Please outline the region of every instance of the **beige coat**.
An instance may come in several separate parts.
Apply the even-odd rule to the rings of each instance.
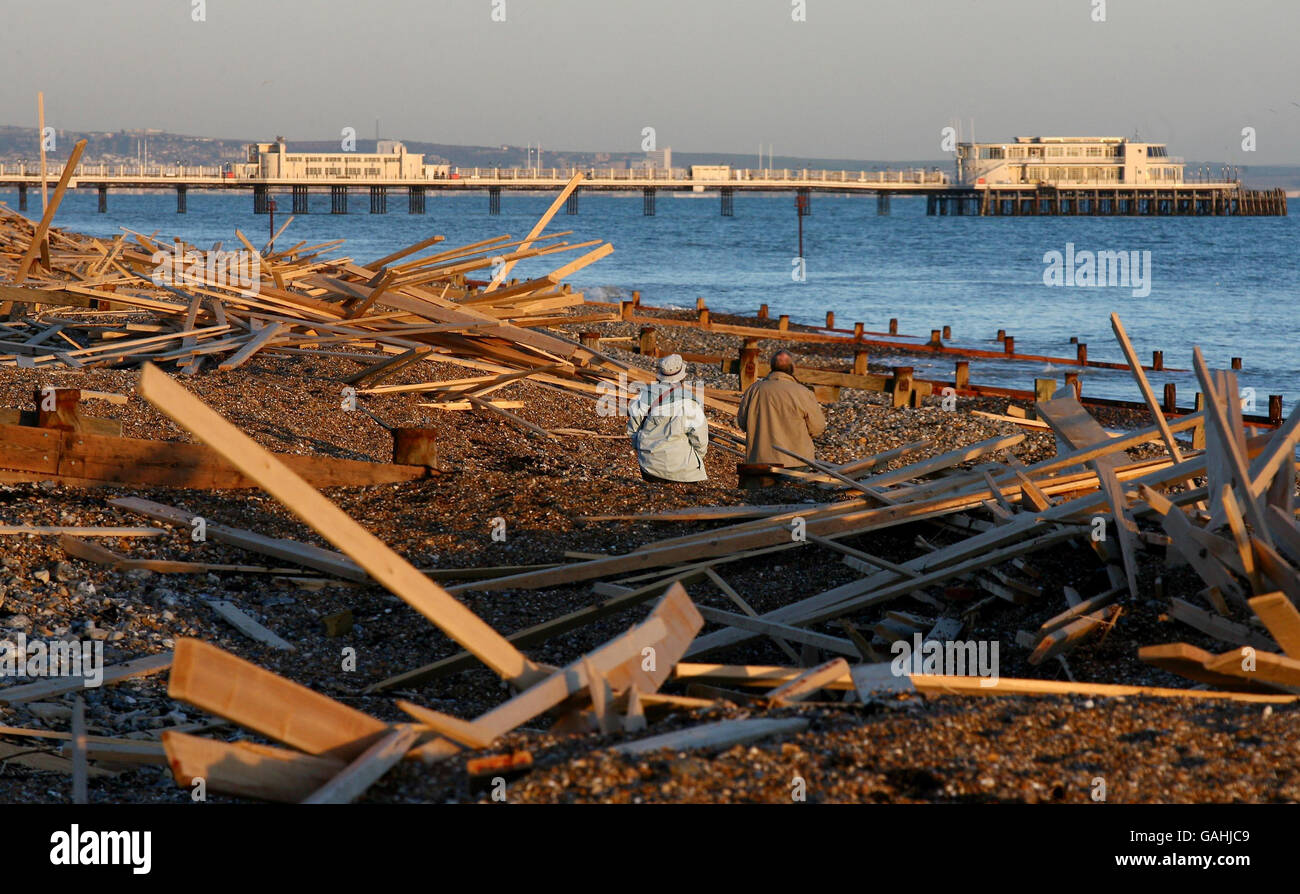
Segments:
[[[797,465],[798,461],[773,449],[774,444],[813,459],[814,450],[812,438],[822,434],[826,426],[825,417],[813,393],[788,373],[773,371],[765,378],[754,383],[742,396],[737,417],[738,426],[745,430],[747,437],[746,462],[779,464],[787,466]]]

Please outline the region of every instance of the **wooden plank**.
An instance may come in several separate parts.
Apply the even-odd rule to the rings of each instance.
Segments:
[[[675,680],[716,682],[770,689],[790,681],[804,673],[806,669],[769,665],[733,665],[687,662],[679,662],[674,669],[673,675]],[[849,673],[826,683],[822,687],[843,690],[854,690],[854,681]]]
[[[229,544],[246,550],[292,562],[310,568],[350,580],[365,581],[370,579],[365,570],[345,556],[329,550],[292,540],[271,537],[205,520],[206,535],[216,541]],[[128,497],[110,500],[108,504],[188,529],[195,515],[184,510],[140,498]]]
[[[1012,696],[1035,695],[1069,695],[1091,697],[1143,696],[1165,698],[1220,699],[1249,702],[1281,704],[1297,701],[1300,696],[1283,694],[1275,695],[1228,691],[1218,691],[1109,684],[1085,683],[1000,677],[992,685],[984,686],[988,678],[930,675],[912,675],[912,681],[916,689],[928,697],[952,695]]]
[[[673,751],[708,750],[724,750],[735,745],[742,744],[777,735],[788,735],[801,732],[807,728],[809,721],[804,718],[749,718],[747,719],[725,720],[663,734],[616,746],[613,750],[624,755],[635,756],[665,749]]]
[[[342,771],[302,801],[307,804],[338,804],[351,803],[406,755],[407,751],[420,735],[418,727],[411,725],[401,725],[386,736],[373,744]]]
[[[1118,457],[1113,454],[1107,454],[1089,461],[1088,465],[1094,469],[1110,506],[1120,550],[1125,575],[1132,598],[1138,598],[1136,525],[1131,516],[1123,490],[1116,476]],[[1036,404],[1039,416],[1051,426],[1058,439],[1074,450],[1085,449],[1109,442],[1109,437],[1088,411],[1072,396],[1067,396]]]
[[[83,139],[76,142],[64,166],[62,174],[48,205],[44,209],[44,213],[33,234],[31,241],[18,264],[18,268],[10,282],[14,285],[19,285],[25,281],[38,254],[42,243],[46,238],[51,223],[80,161],[81,156],[87,144],[87,140]]]
[[[859,701],[865,704],[881,693],[894,693],[915,691],[909,674],[898,674],[894,672],[894,663],[890,661],[855,665],[850,670],[851,679]]]
[[[863,658],[855,645],[849,640],[804,630],[786,625],[763,621],[757,618],[703,606],[696,607],[706,621],[764,634],[784,640],[805,643],[824,650],[848,656],[855,659]]]
[[[48,699],[83,688],[86,677],[67,676],[47,679],[28,684],[0,688],[0,705],[8,706]],[[101,685],[108,685],[139,676],[149,675],[165,670],[171,666],[173,658],[171,651],[155,655],[138,658],[103,668]]]
[[[1140,492],[1150,507],[1162,516],[1161,520],[1165,530],[1171,538],[1173,547],[1182,555],[1206,583],[1240,602],[1245,601],[1239,585],[1227,570],[1194,535],[1194,528],[1181,509],[1177,508],[1165,497],[1149,487],[1142,486]]]
[[[527,250],[546,228],[550,221],[585,177],[582,172],[576,172],[550,206],[529,232],[527,236],[521,243],[519,247],[521,251]],[[509,273],[515,264],[515,260],[510,260],[501,267],[483,291],[485,294],[494,292]]]
[[[204,642],[183,637],[176,642],[175,659],[168,687],[168,695],[309,754],[351,761],[390,730],[387,724]]]
[[[196,779],[202,779],[209,790],[239,796],[279,802],[299,802],[347,767],[343,760],[315,756],[248,742],[227,743],[171,731],[162,734],[162,744],[174,778],[179,786],[190,789]]]
[[[1249,662],[1243,653],[1250,647],[1243,647],[1216,656],[1205,663],[1207,670],[1279,687],[1294,692],[1300,692],[1300,661],[1280,654],[1257,650],[1253,650],[1249,661],[1253,661],[1254,669],[1250,671],[1243,666]]]
[[[839,680],[850,672],[848,663],[842,658],[836,658],[806,672],[774,689],[766,695],[770,704],[775,707],[802,700],[814,694],[828,684]]]
[[[1183,455],[1169,427],[1159,403],[1148,381],[1140,361],[1126,333],[1117,313],[1111,313],[1110,318],[1112,328],[1147,405],[1153,416],[1167,449],[1175,462],[1183,462]]]
[[[148,527],[92,527],[62,526],[0,525],[0,535],[21,535],[44,536],[52,535],[86,537],[151,537],[165,533],[164,529]]]
[[[296,647],[261,624],[237,607],[234,603],[227,600],[213,599],[206,602],[221,618],[253,640],[281,650],[296,651]]]
[[[136,485],[207,489],[243,488],[255,486],[253,479],[240,473],[217,452],[202,445],[105,436],[95,434],[0,424],[0,468],[35,473],[44,478]],[[425,467],[356,461],[330,457],[276,454],[277,459],[318,487],[350,486],[411,481],[428,476]]]
[[[1266,514],[1266,520],[1275,538],[1277,547],[1289,556],[1293,562],[1300,563],[1300,529],[1296,525],[1293,518],[1276,506],[1270,506]]]
[[[1284,593],[1278,592],[1256,597],[1249,600],[1249,605],[1264,623],[1286,656],[1300,660],[1300,613]]]
[[[1272,434],[1266,447],[1251,463],[1249,473],[1251,480],[1249,488],[1252,496],[1259,497],[1267,491],[1270,483],[1280,470],[1288,466],[1294,469],[1295,463],[1295,445],[1300,436],[1300,406],[1296,406],[1285,422]]]
[[[476,719],[473,724],[487,737],[494,740],[586,688],[588,684],[587,668],[591,667],[602,673],[614,689],[634,687],[644,692],[653,692],[671,672],[693,635],[704,623],[681,586],[676,584],[660,601],[647,621],[549,676],[512,699]],[[443,760],[461,750],[448,739],[436,739],[416,750],[416,755],[428,763]],[[648,656],[653,656],[653,670],[645,670],[643,664]]]
[[[219,371],[227,371],[237,368],[286,330],[286,326],[281,323],[270,323],[254,333],[251,337],[247,339],[241,348],[218,365]]]
[[[398,707],[412,717],[438,734],[465,748],[476,750],[486,749],[491,746],[494,738],[471,722],[432,710],[400,698],[396,703]]]
[[[72,765],[72,803],[77,804],[88,804],[88,770],[87,737],[84,700],[78,695],[74,700],[71,725],[70,754],[69,758]]]
[[[0,762],[18,765],[39,771],[56,772],[72,775],[74,770],[72,762],[63,757],[41,751],[34,752],[30,745],[13,745],[0,743]],[[111,778],[116,774],[101,768],[89,767],[87,774],[89,778]]]
[[[1208,416],[1214,420],[1213,430],[1219,443],[1220,454],[1226,459],[1232,480],[1243,497],[1251,496],[1251,479],[1248,469],[1246,452],[1233,434],[1233,429],[1227,411],[1227,402],[1232,396],[1221,395],[1213,382],[1199,347],[1194,347],[1194,365],[1206,399]],[[1254,536],[1271,546],[1272,542],[1259,500],[1252,497],[1244,500],[1246,513],[1254,529]],[[1240,423],[1240,413],[1234,403],[1233,417]]]
[[[713,568],[705,568],[705,574],[712,583],[750,618],[757,618],[758,614],[739,593],[734,590]],[[773,635],[774,642],[794,661],[798,662],[798,655],[785,640]],[[705,614],[706,621],[709,618]]]
[[[1069,621],[1040,638],[1027,660],[1032,665],[1038,665],[1051,658],[1065,653],[1078,645],[1096,630],[1113,624],[1120,614],[1120,606],[1111,606],[1086,614]]]
[[[1213,614],[1193,604],[1181,599],[1173,598],[1170,602],[1169,615],[1208,635],[1231,644],[1246,645],[1267,650],[1275,649],[1277,645],[1267,637],[1247,625],[1234,622],[1222,616]]]
[[[152,364],[145,364],[141,372],[139,392],[153,405],[218,452],[306,523],[354,560],[376,580],[405,601],[505,679],[524,685],[538,678],[540,670],[519,651],[440,586],[428,578],[289,469],[275,457],[174,382]]]

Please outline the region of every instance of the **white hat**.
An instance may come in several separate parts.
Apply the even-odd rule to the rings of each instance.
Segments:
[[[659,381],[666,383],[675,383],[684,380],[686,376],[685,364],[681,356],[677,354],[671,354],[659,359],[657,366],[657,373]]]

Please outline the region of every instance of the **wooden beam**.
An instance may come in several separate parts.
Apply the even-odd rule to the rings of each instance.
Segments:
[[[613,750],[621,754],[635,756],[661,750],[682,751],[707,749],[716,751],[775,735],[788,735],[800,732],[807,728],[809,721],[804,718],[750,718],[719,721],[663,734],[616,746]]]
[[[8,706],[53,698],[83,688],[87,678],[67,676],[47,679],[28,684],[0,688],[0,705]],[[171,666],[173,657],[171,651],[112,665],[103,669],[100,685],[107,685],[131,678],[153,674],[165,670]]]
[[[389,726],[370,716],[237,657],[213,645],[191,638],[182,638],[176,641],[175,658],[168,688],[169,696],[231,721],[287,745],[313,755],[352,760],[389,731]]]
[[[196,779],[201,779],[209,790],[239,796],[279,802],[299,802],[333,778],[347,766],[344,761],[248,742],[227,743],[170,731],[162,734],[162,744],[175,781],[181,787],[190,789]]]
[[[842,658],[837,658],[809,670],[767,693],[768,702],[774,707],[805,699],[831,683],[839,680],[849,673],[849,664]]]
[[[393,730],[383,738],[377,741],[338,774],[302,801],[307,804],[341,804],[350,803],[362,794],[404,756],[420,735],[418,726],[404,724]]]
[[[19,262],[17,270],[10,281],[10,285],[21,285],[26,279],[39,253],[42,242],[47,236],[49,228],[78,165],[82,154],[87,144],[87,140],[81,139],[75,144],[63,169],[61,177],[26,250]]]
[[[290,470],[275,457],[153,366],[146,363],[141,371],[139,392],[155,407],[217,451],[301,519],[366,570],[368,574],[406,602],[505,679],[522,686],[539,678],[540,670],[487,624]]]
[[[520,245],[518,250],[523,251],[531,247],[532,243],[539,237],[551,220],[584,178],[583,172],[576,172],[550,206],[533,227]],[[485,294],[495,291],[514,266],[515,260],[510,260],[502,266],[487,286],[483,290]]]
[[[1300,660],[1300,613],[1284,593],[1276,592],[1249,599],[1249,605],[1263,622],[1284,653],[1290,658]]]

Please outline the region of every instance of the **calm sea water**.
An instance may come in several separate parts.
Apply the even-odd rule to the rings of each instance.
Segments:
[[[639,288],[645,304],[692,307],[701,295],[714,311],[754,312],[762,302],[798,322],[820,324],[832,309],[841,328],[862,320],[868,330],[886,331],[889,317],[899,318],[899,332],[925,338],[933,327],[951,326],[955,345],[997,349],[997,329],[1013,334],[1018,352],[1073,357],[1072,336],[1088,344],[1091,359],[1123,361],[1107,319],[1118,311],[1145,362],[1154,348],[1165,351],[1165,365],[1190,370],[1192,345],[1200,345],[1211,367],[1227,367],[1231,356],[1243,357],[1240,385],[1255,389],[1263,414],[1268,394],[1283,394],[1287,411],[1300,396],[1300,348],[1297,344],[1297,218],[926,217],[924,200],[893,198],[891,215],[877,217],[874,197],[812,196],[812,215],[804,219],[805,282],[792,280],[792,260],[797,254],[797,225],[793,195],[735,195],[735,216],[723,218],[718,195],[658,195],[656,217],[643,217],[641,195],[581,194],[579,215],[557,214],[551,230],[573,230],[568,240],[606,239],[616,247],[614,254],[570,279],[590,296],[616,300]],[[392,190],[387,215],[370,215],[365,191],[354,191],[348,216],[329,215],[329,195],[312,195],[312,214],[298,216],[278,244],[346,239],[343,253],[364,262],[437,232],[453,246],[507,233],[521,238],[550,203],[550,196],[503,193],[500,216],[489,216],[487,194],[428,195],[425,216],[407,215],[404,192]],[[110,237],[121,227],[182,237],[205,248],[218,240],[237,248],[236,227],[260,247],[268,237],[268,217],[253,214],[251,194],[190,192],[187,215],[176,215],[174,194],[108,194],[109,213],[98,214],[95,192],[71,193],[58,212],[57,226]],[[1068,242],[1078,250],[1150,252],[1150,295],[1135,298],[1132,288],[1048,287],[1043,280],[1045,252],[1064,251]],[[971,363],[972,382],[1028,388],[1034,376],[1062,377],[1069,368],[978,360]],[[1089,369],[1081,374],[1085,394],[1141,399],[1126,372]],[[1176,382],[1180,405],[1190,405],[1197,387],[1190,371],[1150,373],[1157,395],[1165,382]],[[565,262],[563,257],[520,263],[515,276],[538,275]],[[952,359],[917,359],[918,374],[952,375]],[[288,195],[278,197],[277,226],[287,218]],[[0,197],[16,209],[16,191]],[[32,193],[30,207],[39,216],[39,197]]]

